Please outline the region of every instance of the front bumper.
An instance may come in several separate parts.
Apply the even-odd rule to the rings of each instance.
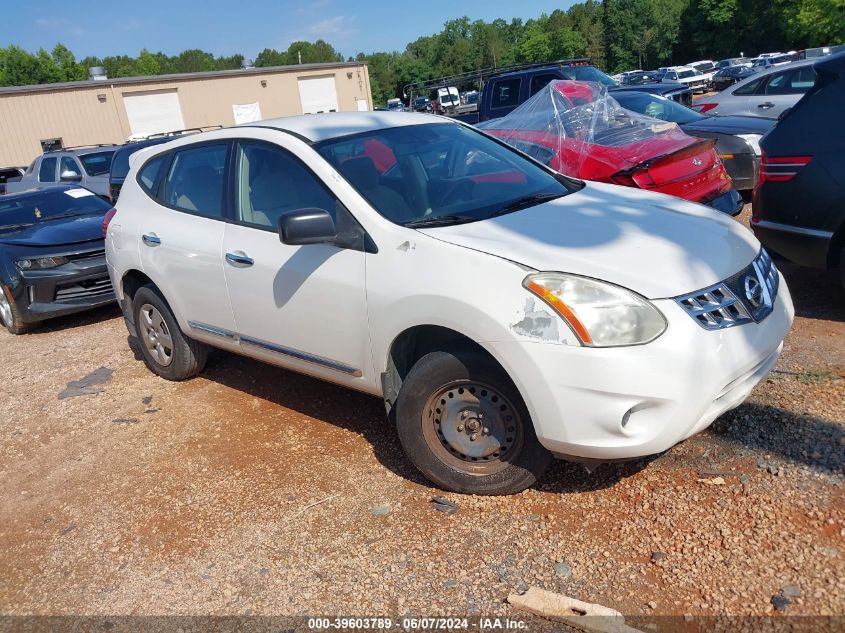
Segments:
[[[588,348],[544,343],[508,342],[491,344],[492,350],[516,383],[527,404],[540,443],[557,456],[594,460],[630,459],[659,453],[709,426],[718,416],[742,403],[754,387],[773,368],[795,314],[788,289],[782,279],[773,312],[761,322],[712,331],[704,330],[671,299],[653,301],[669,321],[666,333],[648,345],[612,348]]]
[[[50,318],[78,312],[115,302],[115,295],[108,275],[104,253],[93,257],[74,260],[58,268],[38,271],[29,270],[22,272],[14,287],[11,287],[13,297],[21,312],[23,322],[34,323]]]
[[[732,216],[735,216],[741,212],[743,205],[743,201],[741,196],[733,187],[727,191],[708,201],[703,203],[705,205]]]

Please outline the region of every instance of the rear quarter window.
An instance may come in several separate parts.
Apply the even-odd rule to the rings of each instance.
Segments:
[[[142,189],[146,191],[149,195],[154,195],[159,176],[166,161],[169,157],[166,155],[156,157],[147,162],[140,170],[138,174],[137,180]]]
[[[752,95],[756,93],[762,82],[764,78],[759,78],[743,85],[736,89],[732,93],[733,95],[744,96]]]
[[[497,81],[493,84],[491,106],[492,109],[511,107],[519,105],[519,96],[521,84],[521,78],[512,78]]]

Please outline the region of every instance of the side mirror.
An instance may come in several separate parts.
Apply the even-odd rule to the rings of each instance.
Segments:
[[[281,242],[290,245],[302,245],[334,242],[337,238],[337,232],[334,220],[327,210],[316,208],[304,208],[289,212],[279,217],[278,231]]]
[[[78,182],[82,180],[82,176],[78,172],[70,170],[66,170],[61,173],[60,178],[61,182]]]

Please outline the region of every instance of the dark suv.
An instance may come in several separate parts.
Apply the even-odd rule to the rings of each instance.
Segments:
[[[845,101],[845,53],[839,53],[815,64],[816,83],[795,106],[783,113],[776,125],[761,141],[761,169],[758,186],[754,189],[751,227],[758,238],[769,249],[800,265],[824,268],[839,267],[845,286],[845,126],[841,124],[842,106]]]

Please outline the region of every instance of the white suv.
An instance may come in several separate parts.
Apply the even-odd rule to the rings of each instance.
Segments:
[[[484,494],[513,493],[532,485],[554,456],[592,460],[626,459],[660,452],[708,426],[717,416],[741,403],[774,365],[794,315],[789,292],[772,262],[749,231],[721,213],[678,199],[634,189],[568,179],[495,139],[450,119],[407,113],[328,113],[274,120],[201,134],[137,151],[107,232],[107,262],[131,334],[139,338],[147,367],[168,380],[183,380],[201,372],[210,345],[299,371],[383,398],[407,455],[425,476],[446,490]]]

